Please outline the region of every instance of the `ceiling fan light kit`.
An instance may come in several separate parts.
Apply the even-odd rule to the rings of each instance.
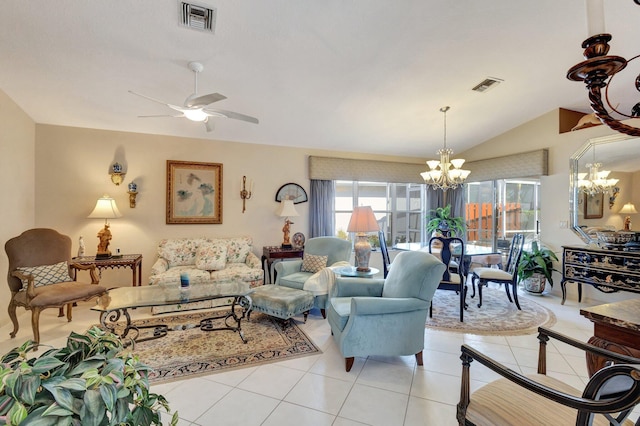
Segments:
[[[198,95],[198,74],[203,71],[204,67],[200,62],[189,62],[188,67],[194,74],[194,92],[186,98],[183,106],[174,105],[130,90],[129,92],[140,97],[162,104],[180,113],[180,115],[160,115],[138,116],[142,118],[157,117],[169,117],[186,118],[192,121],[203,122],[208,133],[214,130],[213,124],[209,118],[214,117],[229,118],[257,124],[260,123],[258,119],[250,116],[226,110],[209,108],[210,104],[226,99],[226,96],[218,93],[211,93],[204,95]]]

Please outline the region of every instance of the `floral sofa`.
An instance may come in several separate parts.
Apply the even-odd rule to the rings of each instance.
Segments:
[[[151,269],[149,280],[149,285],[180,285],[180,276],[185,273],[189,276],[190,284],[197,286],[199,282],[210,281],[218,281],[222,282],[231,279],[237,279],[247,283],[247,288],[263,285],[263,272],[260,260],[252,251],[252,238],[244,235],[243,237],[219,238],[198,237],[194,238],[170,238],[161,240],[157,248],[158,257]],[[208,301],[185,303],[178,305],[152,307],[153,314],[186,310],[209,308],[228,303],[227,299],[215,299]]]

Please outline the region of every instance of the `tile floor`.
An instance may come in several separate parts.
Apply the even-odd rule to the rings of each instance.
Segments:
[[[357,358],[351,372],[345,373],[344,361],[332,339],[327,321],[313,310],[307,323],[300,325],[322,350],[323,354],[276,363],[152,386],[152,390],[167,396],[173,410],[179,411],[181,426],[236,425],[324,425],[345,426],[368,425],[456,425],[455,408],[459,398],[461,366],[459,358],[461,343],[470,344],[515,370],[525,373],[535,372],[537,361],[537,340],[535,335],[506,337],[498,336],[482,336],[425,330],[424,366],[418,367],[413,356],[384,358],[380,357]],[[581,389],[587,380],[585,361],[581,352],[562,344],[555,343],[548,345],[548,374]],[[82,331],[89,325],[97,322],[97,313],[88,309],[90,301],[75,309],[73,323],[67,323],[56,317],[57,310],[45,310],[41,317],[41,334],[46,345],[62,346],[71,330]],[[546,296],[533,299],[556,312],[557,321],[553,329],[585,341],[591,336],[592,324],[580,315],[578,302],[569,300],[562,306],[558,297]],[[10,326],[0,327],[0,351],[4,353],[31,336],[29,313],[19,309],[21,328],[16,339],[9,339]],[[472,367],[472,391],[498,377],[492,372],[477,364]],[[638,408],[631,417],[636,420],[640,414]],[[139,309],[134,316],[147,315]],[[534,297],[523,294],[519,297]]]

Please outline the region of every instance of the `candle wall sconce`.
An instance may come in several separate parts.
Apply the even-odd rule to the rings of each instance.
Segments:
[[[128,190],[129,198],[130,208],[135,208],[136,206],[136,197],[138,193],[137,190],[137,184],[133,181],[128,184]]]
[[[612,190],[611,194],[609,198],[609,210],[610,208],[611,210],[615,203],[615,201],[618,195],[619,195],[620,189],[619,187],[613,187]]]
[[[116,162],[114,163],[113,163],[111,167],[111,171],[108,173],[111,175],[111,179],[113,183],[117,186],[119,186],[123,181],[126,174],[123,170],[122,166],[120,163]]]
[[[251,198],[252,195],[253,181],[250,181],[249,185],[249,189],[247,189],[247,180],[246,176],[242,176],[242,188],[240,192],[240,196],[243,202],[242,213],[244,213],[246,209],[246,200]]]

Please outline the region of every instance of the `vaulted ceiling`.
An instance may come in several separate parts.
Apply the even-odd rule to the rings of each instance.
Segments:
[[[565,72],[582,58],[581,42],[588,36],[584,0],[545,0],[524,2],[509,0],[314,0],[204,0],[193,3],[217,9],[214,35],[181,26],[178,0],[80,1],[72,0],[4,0],[0,17],[0,87],[37,123],[159,134],[263,144],[434,158],[443,141],[442,105],[452,106],[447,115],[447,144],[458,153],[558,107],[589,112],[584,84],[567,81]],[[180,106],[194,90],[193,75],[186,64],[197,60],[205,66],[199,77],[198,94],[217,92],[228,97],[214,106],[259,118],[260,124],[214,117],[215,130],[208,133],[203,125],[181,118],[141,118],[137,116],[171,114],[174,110],[128,93],[129,89]],[[640,7],[631,0],[605,0],[605,30],[613,34],[611,53],[629,58],[640,51]],[[627,77],[619,76],[609,96],[624,108],[639,101],[631,83],[640,69],[633,62]],[[482,94],[470,90],[489,76],[505,81]]]

